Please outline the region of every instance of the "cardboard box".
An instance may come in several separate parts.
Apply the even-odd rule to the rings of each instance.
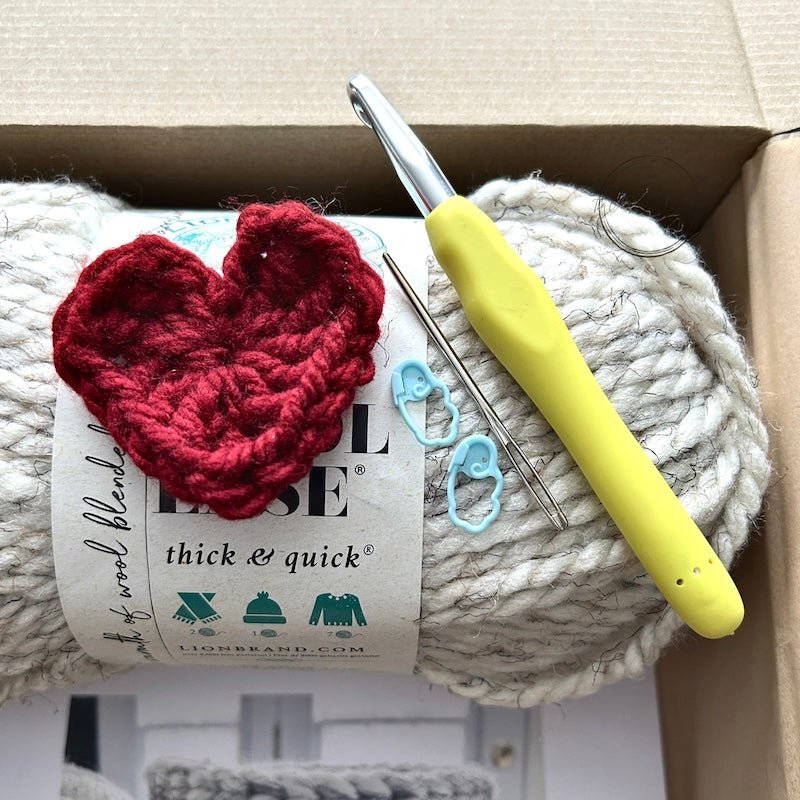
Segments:
[[[671,798],[783,799],[800,796],[800,596],[800,554],[795,529],[800,519],[800,495],[792,477],[800,441],[792,423],[799,409],[794,365],[800,285],[793,259],[798,236],[800,137],[776,136],[800,125],[800,10],[786,0],[677,0],[673,2],[461,2],[456,9],[445,4],[351,0],[333,5],[300,0],[291,3],[79,0],[49,1],[4,7],[0,33],[3,123],[0,129],[0,171],[5,178],[49,177],[61,173],[95,181],[138,205],[205,207],[231,196],[316,197],[345,213],[415,213],[383,153],[352,113],[343,90],[349,74],[362,70],[375,79],[415,126],[457,188],[465,192],[492,177],[540,171],[548,179],[572,182],[614,196],[621,192],[658,214],[678,216],[688,233],[701,227],[703,253],[730,296],[753,345],[772,431],[776,477],[760,537],[741,558],[736,572],[749,611],[742,629],[728,642],[707,642],[688,637],[668,654],[659,668],[666,764]]]

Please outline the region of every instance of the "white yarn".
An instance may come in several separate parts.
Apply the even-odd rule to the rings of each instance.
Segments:
[[[93,771],[70,764],[65,764],[62,777],[61,794],[61,800],[133,800],[129,795],[103,776]]]
[[[532,457],[570,518],[569,530],[555,533],[539,510],[527,507],[527,496],[514,473],[507,471],[501,518],[481,536],[460,535],[448,521],[443,483],[447,451],[432,451],[428,459],[418,671],[427,679],[484,703],[526,706],[587,694],[605,684],[636,674],[655,660],[681,624],[635,559],[557,438],[469,328],[451,286],[431,259],[429,304],[434,316],[510,429]],[[727,565],[745,542],[768,480],[767,441],[753,378],[740,339],[722,306],[713,281],[688,244],[667,255],[644,259],[624,252],[601,235],[596,196],[533,178],[521,181],[493,181],[472,196],[543,279],[597,378]],[[49,466],[55,383],[50,350],[50,322],[55,308],[70,289],[104,218],[122,208],[118,201],[71,184],[0,185],[0,207],[7,222],[0,246],[0,649],[0,701],[52,685],[76,682],[109,670],[83,654],[66,627],[55,589],[49,524]],[[607,223],[638,251],[667,249],[671,241],[653,220],[606,203]],[[445,376],[463,413],[462,434],[486,429],[481,419],[433,346],[428,355],[433,371]],[[431,404],[428,427],[444,427],[443,415]]]
[[[90,246],[108,215],[123,207],[120,202],[72,184],[5,184],[0,185],[0,700],[101,675],[103,667],[84,655],[66,625],[56,589],[50,534],[50,460],[56,384],[51,355],[50,326],[55,309],[74,284]]]

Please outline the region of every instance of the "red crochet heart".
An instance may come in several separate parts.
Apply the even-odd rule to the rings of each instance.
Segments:
[[[82,272],[76,286],[57,311],[53,323],[55,368],[145,473],[158,478],[166,490],[182,500],[206,504],[223,518],[234,519],[256,516],[288,486],[308,474],[315,457],[335,445],[341,435],[342,414],[352,402],[356,388],[375,376],[371,351],[377,339],[384,296],[383,281],[361,257],[355,241],[345,230],[294,201],[273,206],[253,205],[242,210],[237,223],[237,239],[223,262],[223,278],[205,266],[196,256],[159,236],[148,235],[103,254]]]

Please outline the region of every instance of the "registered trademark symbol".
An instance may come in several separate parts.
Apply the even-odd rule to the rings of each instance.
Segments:
[[[369,544],[365,545],[365,546],[363,551],[365,555],[369,555],[373,554],[375,549],[373,545]]]
[[[364,474],[366,470],[364,465],[362,464],[357,464],[354,469],[356,475],[362,475]]]

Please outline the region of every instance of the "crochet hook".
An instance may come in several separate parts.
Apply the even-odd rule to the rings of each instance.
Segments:
[[[703,636],[715,639],[735,632],[745,612],[739,592],[722,562],[599,386],[538,275],[511,248],[491,219],[465,198],[458,196],[428,151],[368,77],[358,74],[349,81],[348,93],[358,118],[375,132],[407,190],[425,218],[426,229],[435,256],[453,284],[472,327],[544,415],[574,459],[609,514],[668,602],[690,627]]]
[[[394,260],[388,253],[383,253],[383,259],[399,284],[420,320],[447,360],[475,402],[514,468],[519,474],[530,493],[553,525],[558,530],[565,530],[568,525],[567,518],[546,484],[520,446],[512,436],[466,368],[412,286]]]

